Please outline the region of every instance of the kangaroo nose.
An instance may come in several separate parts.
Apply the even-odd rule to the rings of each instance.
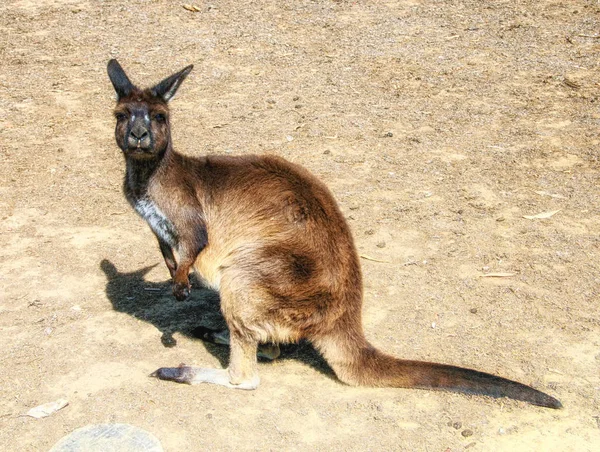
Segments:
[[[131,135],[138,140],[141,140],[145,138],[149,135],[148,131],[145,127],[138,125],[131,129]]]

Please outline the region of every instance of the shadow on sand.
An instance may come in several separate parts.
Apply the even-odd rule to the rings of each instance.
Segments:
[[[217,330],[227,328],[220,311],[219,294],[206,288],[191,274],[192,292],[191,298],[183,302],[176,301],[171,292],[170,280],[162,282],[145,281],[146,274],[158,264],[127,273],[119,271],[111,261],[105,259],[99,264],[106,276],[106,294],[115,311],[126,313],[136,318],[152,324],[162,333],[161,341],[165,347],[173,347],[178,344],[172,334],[178,333],[195,339],[193,332],[198,325]],[[279,360],[294,359],[309,365],[330,378],[336,378],[334,373],[323,358],[308,342],[303,341],[298,344],[282,344]],[[204,342],[207,351],[218,359],[224,368],[228,365],[228,347]]]

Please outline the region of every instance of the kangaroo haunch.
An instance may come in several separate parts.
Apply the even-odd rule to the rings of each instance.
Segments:
[[[148,89],[140,89],[133,85],[117,61],[110,60],[107,71],[118,96],[115,110],[117,143],[123,152],[126,164],[124,192],[131,205],[148,223],[155,235],[173,280],[173,294],[180,301],[190,294],[189,272],[193,266],[207,285],[220,293],[222,312],[230,334],[203,334],[207,338],[231,344],[229,369],[211,369],[183,366],[158,369],[153,375],[161,379],[193,384],[207,382],[242,389],[254,389],[258,386],[257,355],[259,343],[284,343],[307,339],[320,351],[341,381],[351,385],[436,389],[511,398],[546,407],[561,408],[560,402],[553,397],[520,383],[478,371],[434,363],[402,360],[380,352],[366,340],[361,322],[362,282],[358,256],[347,224],[328,188],[305,169],[276,156],[208,156],[193,158],[176,153],[172,147],[168,103],[193,67],[188,67]],[[278,355],[277,347],[271,347],[270,356]]]

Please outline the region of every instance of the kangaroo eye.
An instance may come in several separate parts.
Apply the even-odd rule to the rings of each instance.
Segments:
[[[163,114],[159,114],[161,113],[154,115],[154,120],[158,121],[159,122],[164,122],[166,120],[166,116]]]
[[[115,117],[117,121],[122,121],[126,119],[127,117],[127,115],[123,113],[115,113]]]

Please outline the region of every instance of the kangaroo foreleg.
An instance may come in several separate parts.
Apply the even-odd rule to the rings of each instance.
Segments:
[[[158,240],[161,252],[163,256],[166,265],[170,273],[171,278],[174,278],[177,267],[177,264],[173,252],[172,247],[166,242],[159,237]]]
[[[189,297],[191,286],[189,279],[189,273],[198,256],[207,245],[207,238],[206,231],[203,225],[199,225],[194,229],[195,233],[188,237],[181,237],[178,248],[179,260],[173,278],[173,294],[178,301],[182,301]]]

